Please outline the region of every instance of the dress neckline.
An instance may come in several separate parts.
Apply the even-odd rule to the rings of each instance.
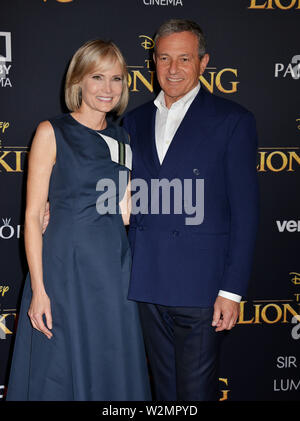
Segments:
[[[110,123],[107,119],[106,122],[106,127],[103,129],[99,130],[93,129],[81,123],[71,115],[71,113],[66,114],[71,118],[72,121],[76,123],[80,126],[84,127],[86,129],[90,130],[94,132],[100,133],[106,131],[110,125]]]

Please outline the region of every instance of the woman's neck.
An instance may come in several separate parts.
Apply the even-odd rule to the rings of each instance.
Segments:
[[[101,130],[105,129],[107,125],[106,118],[106,113],[97,111],[95,112],[91,111],[87,111],[81,108],[77,110],[70,114],[82,124],[94,130]]]

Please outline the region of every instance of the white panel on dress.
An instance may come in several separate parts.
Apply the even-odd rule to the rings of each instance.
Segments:
[[[119,142],[115,139],[106,135],[105,135],[98,133],[98,135],[102,137],[106,143],[109,148],[111,157],[111,160],[114,162],[119,163]],[[131,170],[132,168],[132,152],[130,146],[127,144],[125,144],[125,166]]]

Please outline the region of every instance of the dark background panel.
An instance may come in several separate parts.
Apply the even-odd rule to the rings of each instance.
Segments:
[[[299,364],[300,325],[292,323],[293,312],[300,313],[300,277],[299,244],[300,228],[279,232],[276,220],[282,226],[299,219],[300,126],[299,79],[295,79],[286,71],[293,57],[300,54],[298,39],[300,12],[297,1],[289,11],[282,8],[294,4],[293,0],[272,1],[274,9],[249,9],[250,4],[263,5],[266,1],[234,0],[185,0],[149,5],[150,0],[74,0],[66,4],[56,0],[0,0],[0,32],[11,32],[12,61],[9,76],[12,87],[0,85],[0,156],[9,152],[3,159],[12,171],[0,163],[0,287],[6,287],[0,291],[0,386],[6,386],[15,329],[15,317],[27,269],[23,241],[23,231],[26,185],[26,157],[38,122],[67,111],[63,99],[64,78],[69,61],[76,49],[86,41],[95,38],[112,39],[121,49],[126,59],[131,80],[129,110],[155,97],[157,84],[151,90],[137,75],[149,81],[153,70],[152,51],[145,42],[152,38],[157,27],[165,20],[174,17],[193,19],[201,25],[207,37],[210,62],[203,76],[203,84],[209,84],[214,94],[236,101],[253,112],[256,118],[259,139],[258,170],[260,185],[260,223],[248,296],[243,298],[238,326],[225,337],[221,366],[220,397],[234,401],[252,400],[289,401],[298,399],[300,389]],[[295,357],[297,367],[278,367],[277,357]],[[284,69],[275,77],[275,63],[282,63]],[[4,39],[0,36],[0,54],[4,54]],[[9,127],[2,131],[1,122],[9,122]],[[216,87],[216,78],[221,75],[221,87]],[[237,91],[228,92],[235,86]]]

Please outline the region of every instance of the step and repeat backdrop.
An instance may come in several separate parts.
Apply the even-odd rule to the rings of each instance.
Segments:
[[[216,95],[236,101],[252,111],[256,118],[259,137],[259,146],[257,154],[257,169],[260,185],[260,225],[248,296],[243,297],[238,325],[226,335],[221,362],[220,400],[237,401],[290,401],[300,399],[300,268],[299,245],[300,236],[299,193],[300,171],[300,47],[299,42],[300,0],[0,0],[0,267],[0,398],[4,400],[17,321],[20,295],[27,270],[23,241],[23,234],[27,157],[34,132],[39,122],[66,111],[63,99],[64,79],[69,60],[77,48],[86,41],[94,38],[111,39],[119,46],[126,58],[129,72],[130,109],[154,98],[158,91],[152,57],[154,32],[161,23],[172,17],[196,20],[206,33],[210,58],[209,65],[200,80],[204,87]]]

